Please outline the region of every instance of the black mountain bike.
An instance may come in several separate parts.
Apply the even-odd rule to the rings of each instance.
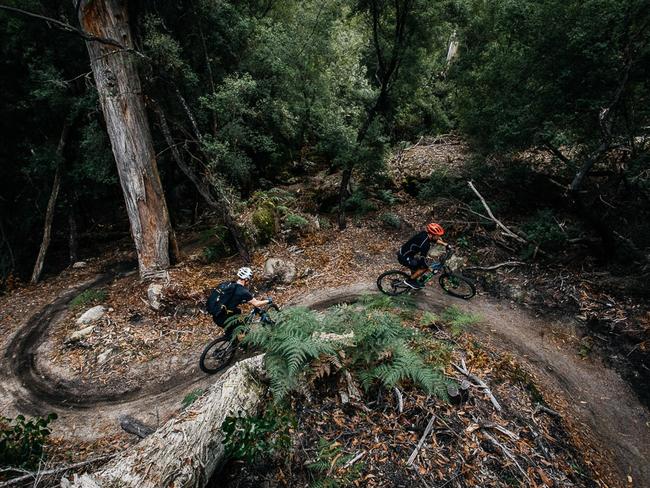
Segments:
[[[448,246],[446,252],[438,262],[434,262],[429,265],[429,270],[420,277],[419,281],[424,285],[433,279],[435,275],[439,274],[438,282],[445,292],[453,296],[465,299],[470,299],[475,295],[476,291],[474,283],[468,278],[459,273],[453,272],[445,263],[453,254],[452,248]],[[398,295],[415,290],[406,284],[405,280],[409,278],[410,274],[400,270],[390,270],[383,273],[378,277],[377,282],[378,289],[383,293],[392,296]]]
[[[225,368],[231,361],[239,345],[236,330],[229,339],[225,334],[218,337],[208,344],[201,355],[199,363],[201,370],[209,374],[214,374]],[[275,323],[269,312],[272,310],[279,311],[278,306],[272,303],[262,308],[255,307],[242,321],[243,329],[247,330],[257,324],[261,326],[273,325]],[[235,329],[236,323],[236,318],[234,324],[228,324]]]

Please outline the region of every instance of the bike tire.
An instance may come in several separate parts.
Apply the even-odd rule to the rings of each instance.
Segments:
[[[457,273],[443,273],[439,278],[439,284],[444,291],[450,295],[467,300],[475,296],[476,290],[474,283],[469,279]]]
[[[223,369],[228,365],[233,358],[236,346],[233,342],[224,335],[217,338],[208,344],[201,355],[199,363],[200,369],[207,374],[214,374]]]
[[[377,278],[377,288],[383,293],[390,296],[396,296],[407,292],[412,289],[402,282],[411,276],[409,274],[399,270],[391,270],[383,273]],[[400,282],[402,286],[397,286]]]

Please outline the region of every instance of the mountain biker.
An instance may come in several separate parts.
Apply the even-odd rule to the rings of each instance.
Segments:
[[[430,249],[432,243],[447,246],[441,237],[444,233],[442,226],[437,223],[429,223],[424,231],[417,233],[402,245],[397,254],[398,262],[411,270],[411,276],[403,282],[413,289],[420,289],[424,286],[418,279],[428,268],[426,257]]]
[[[263,300],[256,299],[248,288],[253,276],[252,268],[246,267],[241,267],[237,272],[237,280],[222,283],[215,288],[208,299],[207,306],[208,312],[212,315],[214,323],[225,329],[226,335],[230,335],[232,327],[225,323],[232,317],[241,314],[241,310],[237,307],[244,303],[249,303],[256,307],[260,307],[272,303],[272,298],[269,297]]]

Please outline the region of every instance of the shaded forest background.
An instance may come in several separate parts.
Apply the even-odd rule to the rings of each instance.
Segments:
[[[238,225],[238,214],[253,195],[320,170],[341,175],[338,198],[322,201],[317,211],[334,216],[343,228],[346,215],[379,191],[396,190],[381,171],[390,153],[423,137],[454,133],[470,143],[474,156],[468,175],[433,174],[429,181],[408,182],[406,189],[416,197],[450,196],[470,203],[475,199],[464,180],[480,180],[501,213],[515,221],[537,250],[574,257],[576,250],[623,273],[647,272],[650,205],[650,4],[641,0],[538,1],[312,0],[247,0],[243,1],[183,0],[175,1],[128,2],[128,22],[134,46],[125,53],[136,63],[159,171],[172,225],[177,230],[193,225],[205,210],[215,210],[223,237],[223,254],[245,253],[266,238],[262,231]],[[61,184],[53,211],[52,239],[45,270],[56,271],[129,233],[129,222],[85,41],[79,34],[78,9],[94,2],[32,1],[3,2],[0,12],[1,88],[0,129],[0,291],[30,278],[43,238],[43,224],[54,186]],[[556,215],[570,215],[571,227],[558,227]]]

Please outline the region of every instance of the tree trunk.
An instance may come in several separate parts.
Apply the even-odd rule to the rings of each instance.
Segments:
[[[76,203],[73,196],[71,200],[68,211],[69,239],[69,261],[71,265],[78,261],[78,232],[76,214]]]
[[[213,196],[206,182],[201,179],[183,159],[177,147],[174,143],[165,115],[160,106],[154,102],[153,109],[158,115],[162,133],[175,161],[180,169],[192,182],[199,193],[210,207],[218,211],[226,227],[229,231],[234,241],[242,260],[246,263],[250,263],[250,254],[247,247],[240,230],[230,212],[228,204],[222,199],[218,199]]]
[[[170,420],[165,425],[136,445],[125,451],[94,473],[75,476],[72,482],[62,478],[61,486],[65,488],[100,488],[118,486],[125,488],[181,487],[185,488],[204,487],[218,465],[224,461],[223,435],[221,427],[226,417],[240,412],[252,415],[258,412],[263,391],[256,381],[263,373],[263,354],[239,362],[228,369],[204,395],[177,417]]]
[[[131,233],[137,251],[140,273],[143,278],[155,276],[164,271],[170,264],[169,251],[174,239],[158,170],[139,77],[133,52],[93,41],[86,41],[89,57],[116,163],[130,222]],[[91,35],[118,40],[129,49],[134,47],[129,24],[127,2],[123,0],[82,0],[79,10],[79,20],[82,28]]]
[[[56,152],[58,160],[51,193],[48,202],[45,218],[43,237],[31,278],[31,283],[34,284],[39,281],[43,268],[45,256],[51,240],[51,229],[57,200],[61,183],[61,169],[64,149],[68,138],[72,122],[70,118],[65,120]]]

